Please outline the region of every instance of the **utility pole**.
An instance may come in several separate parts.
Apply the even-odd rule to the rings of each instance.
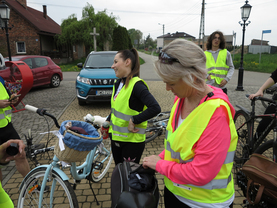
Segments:
[[[204,49],[204,35],[205,37],[204,30],[204,26],[205,10],[205,0],[202,0],[202,5],[201,16],[200,23],[199,38],[199,43],[198,43],[200,47],[200,42],[202,38],[202,49]]]

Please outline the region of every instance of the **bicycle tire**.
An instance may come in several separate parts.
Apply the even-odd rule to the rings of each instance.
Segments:
[[[146,129],[146,136],[145,143],[148,143],[152,141],[157,137],[158,137],[159,133],[161,130],[160,130],[156,128],[151,127],[150,129],[150,127]]]
[[[67,180],[64,181],[56,171],[52,170],[51,175],[46,183],[46,187],[48,187],[48,190],[44,191],[42,203],[42,207],[51,207],[50,195],[53,191],[53,198],[52,200],[53,204],[52,208],[69,208],[67,207],[73,208],[77,208],[79,207],[78,203],[77,198],[73,189],[70,184]],[[29,207],[27,208],[35,207],[39,207],[40,183],[41,185],[45,175],[46,167],[40,167],[33,170],[24,180],[22,189],[20,190],[17,207],[22,208]],[[54,186],[54,190],[52,190],[52,185]],[[54,182],[55,180],[55,186]]]
[[[99,148],[102,148],[101,151],[98,148],[96,151],[93,163],[94,165],[91,172],[91,177],[92,181],[97,183],[98,182],[105,176],[109,169],[113,158],[111,148],[111,142],[110,138],[106,138],[108,139],[104,139],[101,144],[103,145],[103,147],[99,146]]]
[[[258,147],[254,152],[260,154],[261,154],[273,160],[273,140],[274,139],[270,140],[266,142],[265,142]]]
[[[170,116],[170,111],[166,111],[159,114],[156,118],[148,120],[148,124],[146,130],[146,138],[145,143],[148,143],[152,141],[157,137],[162,134],[162,129],[157,127],[157,123],[159,125],[161,125],[160,122],[164,122],[163,126],[164,124],[166,127],[169,118]]]
[[[249,133],[251,128],[251,124],[248,122],[249,123],[245,123],[246,121],[250,119],[249,115],[242,110],[238,110],[235,114],[234,118],[234,122],[237,130],[238,138],[237,146],[234,161],[234,165],[238,167],[236,168],[241,168],[242,165],[248,160],[250,153],[248,143],[249,145]]]

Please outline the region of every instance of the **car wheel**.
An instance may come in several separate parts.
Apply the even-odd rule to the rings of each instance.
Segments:
[[[82,99],[78,98],[78,103],[81,107],[82,106],[86,104],[86,101]]]
[[[51,81],[50,86],[54,88],[59,86],[60,84],[60,77],[56,74],[54,74],[51,79]]]

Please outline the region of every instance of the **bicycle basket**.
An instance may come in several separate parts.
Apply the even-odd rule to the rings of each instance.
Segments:
[[[80,162],[86,157],[89,152],[102,142],[102,136],[100,132],[96,130],[93,126],[85,122],[80,121],[68,120],[63,122],[62,123],[59,132],[64,136],[63,140],[65,149],[62,151],[60,150],[59,141],[58,139],[57,142],[56,141],[54,152],[57,157],[61,160],[67,162]],[[72,131],[66,128],[65,125],[69,122],[71,122],[73,127],[80,127],[84,129],[88,134],[88,135],[79,134]]]

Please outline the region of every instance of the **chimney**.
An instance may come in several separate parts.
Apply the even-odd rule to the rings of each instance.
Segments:
[[[23,7],[27,8],[27,4],[26,0],[17,0],[17,2],[19,2]]]
[[[43,16],[46,20],[47,18],[47,9],[46,5],[43,5]]]

